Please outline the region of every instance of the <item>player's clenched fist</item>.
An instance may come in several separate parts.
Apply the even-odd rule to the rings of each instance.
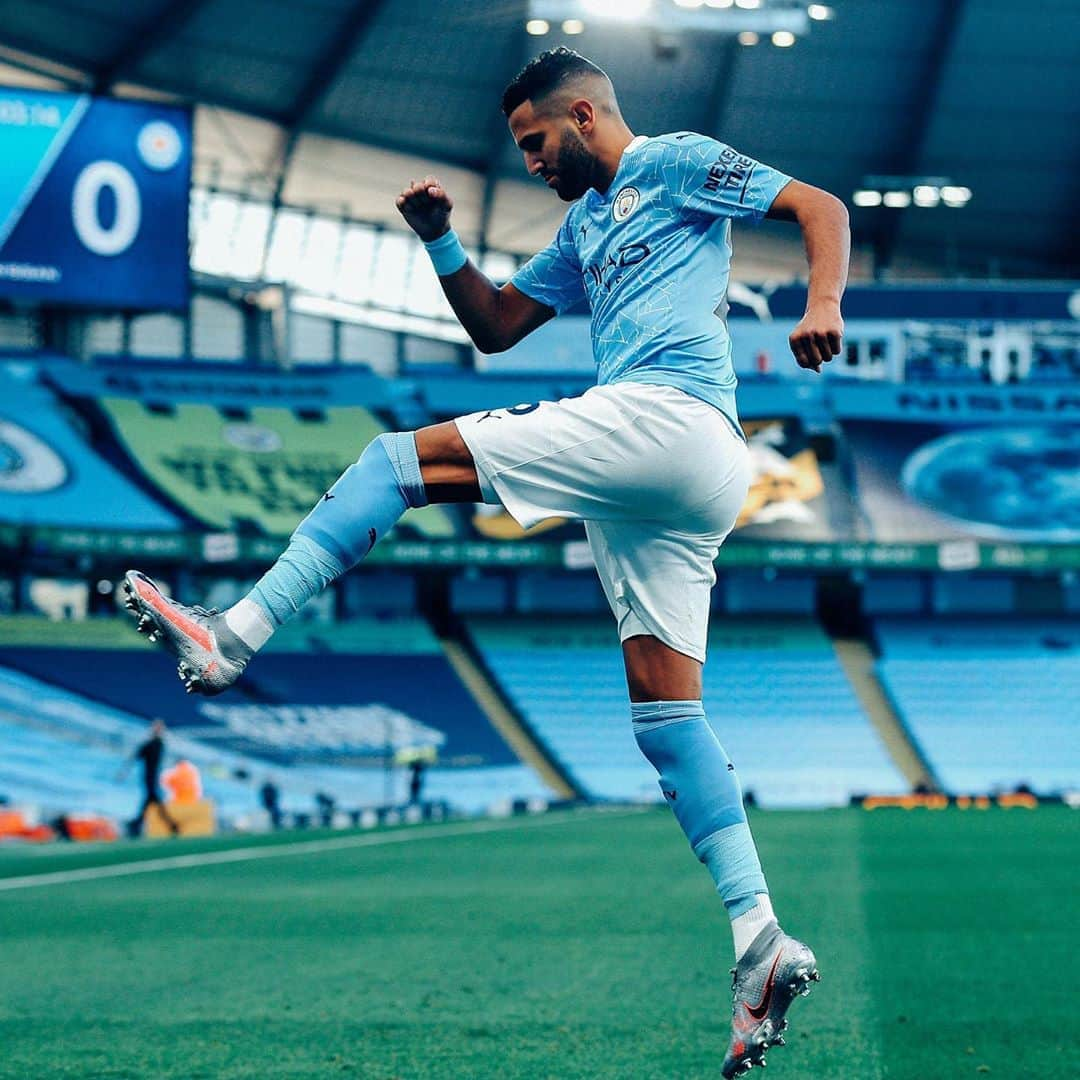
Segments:
[[[811,306],[789,337],[789,343],[792,353],[800,367],[820,372],[822,365],[840,353],[842,347],[844,326],[838,303],[830,303]]]
[[[431,242],[449,230],[449,216],[454,204],[436,177],[429,175],[420,181],[412,180],[396,199],[395,204],[408,224],[423,242]]]

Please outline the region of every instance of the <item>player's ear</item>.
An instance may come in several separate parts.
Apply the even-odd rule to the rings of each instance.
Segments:
[[[571,102],[569,106],[569,113],[572,121],[582,134],[587,134],[591,133],[595,124],[596,111],[592,102],[584,98],[579,98]]]

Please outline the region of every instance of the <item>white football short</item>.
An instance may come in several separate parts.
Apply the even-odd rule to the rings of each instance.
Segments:
[[[455,421],[475,461],[485,503],[500,504],[525,528],[553,515],[583,519],[600,580],[618,624],[620,641],[638,635],[653,635],[676,650],[703,662],[705,658],[710,594],[715,578],[714,561],[746,498],[751,474],[748,449],[727,418],[712,406],[674,387],[626,382],[592,388],[579,397],[472,413]]]

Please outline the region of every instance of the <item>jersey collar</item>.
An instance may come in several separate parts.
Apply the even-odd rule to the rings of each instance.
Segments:
[[[643,135],[637,135],[624,149],[616,173],[609,186],[607,194],[602,194],[594,188],[589,189],[587,197],[590,202],[606,203],[610,194],[618,191],[617,183],[619,176],[627,162],[627,158],[649,140],[649,136]]]

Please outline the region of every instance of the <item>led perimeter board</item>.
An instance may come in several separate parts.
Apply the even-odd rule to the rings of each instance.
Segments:
[[[188,214],[192,148],[191,110],[154,104],[0,87],[0,296],[40,302],[129,309],[178,309],[188,304]]]

